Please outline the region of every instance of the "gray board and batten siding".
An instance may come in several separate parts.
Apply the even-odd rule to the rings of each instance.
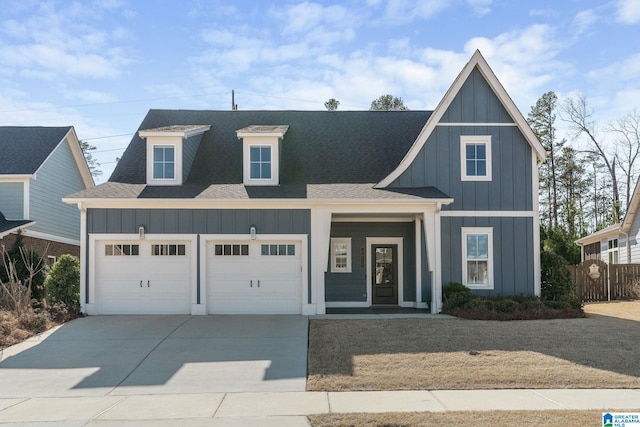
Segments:
[[[62,198],[69,194],[82,190],[85,186],[77,166],[70,147],[68,141],[64,140],[53,152],[37,172],[37,179],[30,181],[30,218],[36,221],[35,225],[31,226],[30,230],[56,235],[65,238],[76,240],[80,241],[80,213],[77,206],[63,203]]]
[[[334,222],[331,226],[331,237],[351,237],[351,263],[352,271],[348,273],[332,273],[329,264],[325,276],[325,301],[330,302],[337,302],[352,301],[366,302],[367,289],[372,285],[367,282],[367,276],[366,265],[361,264],[361,251],[363,247],[366,252],[366,238],[385,237],[403,237],[403,264],[404,278],[403,291],[405,301],[415,301],[415,226],[414,222],[382,223],[366,223]],[[430,280],[426,271],[423,273],[422,294],[426,301],[430,293]],[[426,268],[426,250],[423,250],[423,264]]]
[[[533,218],[518,217],[441,217],[442,235],[441,247],[442,271],[442,285],[452,282],[462,282],[462,244],[461,227],[493,227],[493,252],[494,290],[473,290],[477,294],[482,296],[497,295],[532,295],[534,288],[534,253]]]
[[[0,213],[1,211],[7,220],[20,220],[24,219],[24,182],[0,182]]]
[[[311,219],[310,210],[304,209],[114,209],[92,208],[87,210],[87,234],[117,234],[121,233],[130,234],[137,234],[139,226],[144,225],[146,233],[151,234],[250,234],[250,226],[255,226],[258,234],[306,234],[308,238],[309,257],[308,262],[308,286],[309,304],[311,297]],[[88,281],[89,273],[87,268],[87,284],[86,293],[88,302]],[[201,284],[198,279],[199,289]]]
[[[517,126],[488,126],[482,123],[514,123],[510,116],[477,69],[475,69],[441,119],[441,123],[479,123],[471,126],[437,126],[428,139],[413,162],[390,186],[395,187],[419,187],[434,186],[455,200],[451,205],[443,206],[443,210],[488,210],[529,211],[533,210],[533,193],[531,147]],[[491,135],[492,181],[461,181],[460,135]]]

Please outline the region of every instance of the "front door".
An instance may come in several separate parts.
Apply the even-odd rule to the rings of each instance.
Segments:
[[[398,290],[397,245],[372,245],[372,265],[373,269],[372,274],[372,305],[385,304],[398,304]]]

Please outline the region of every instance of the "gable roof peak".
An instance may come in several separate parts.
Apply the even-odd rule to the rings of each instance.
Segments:
[[[415,159],[431,134],[467,80],[471,75],[474,69],[478,70],[523,135],[536,154],[539,161],[543,161],[546,156],[546,151],[528,124],[526,120],[504,88],[493,71],[478,48],[455,79],[427,121],[413,145],[395,170],[377,184],[375,188],[383,188],[389,185],[407,169]]]

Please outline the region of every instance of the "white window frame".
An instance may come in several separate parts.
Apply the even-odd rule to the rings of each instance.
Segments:
[[[149,136],[147,139],[146,149],[147,157],[147,185],[161,185],[165,186],[170,185],[182,185],[182,164],[183,156],[182,158],[183,141],[181,137],[167,137]],[[174,178],[154,178],[153,172],[154,162],[154,148],[160,146],[172,146],[174,150]]]
[[[272,186],[279,185],[279,159],[280,155],[279,148],[279,140],[277,137],[253,136],[245,136],[242,138],[243,142],[243,184],[249,186]],[[271,148],[271,179],[251,178],[250,169],[251,165],[250,156],[250,151],[251,147],[265,147],[267,146]]]
[[[176,181],[176,169],[177,171],[176,162],[176,156],[177,152],[176,145],[172,144],[153,144],[152,149],[152,177],[154,181]],[[156,162],[155,153],[156,148],[161,148],[165,150],[169,148],[173,149],[173,178],[161,177],[155,177],[155,166]],[[163,160],[163,165],[169,162]]]
[[[273,149],[272,145],[268,144],[249,144],[249,177],[250,181],[273,181]],[[253,163],[251,159],[251,150],[254,148],[258,148],[261,152],[263,148],[269,148],[269,164],[270,174],[269,172],[270,178],[265,178],[261,177],[257,178],[251,177],[251,167]],[[262,161],[262,158],[258,163],[261,165],[267,163]]]
[[[616,238],[610,239],[607,240],[607,248],[608,254],[607,258],[609,264],[618,264],[619,262],[619,241],[617,237]],[[612,246],[612,242],[615,242],[615,246]],[[614,259],[616,260],[612,260],[612,257],[616,258]]]
[[[494,257],[493,246],[493,228],[489,227],[462,227],[461,231],[462,237],[462,283],[470,289],[480,289],[489,290],[494,289],[494,278],[493,261]],[[468,271],[467,270],[467,235],[487,235],[488,239],[488,249],[487,272],[488,276],[486,284],[468,283],[467,276]]]
[[[330,243],[331,251],[331,273],[352,273],[352,239],[343,237],[337,237],[335,238],[331,238],[331,245]],[[337,262],[336,249],[338,245],[346,244],[346,267],[338,267]]]
[[[461,181],[492,181],[492,166],[491,135],[462,135],[460,138]],[[485,145],[486,151],[486,175],[481,176],[473,175],[467,175],[467,170],[466,165],[467,161],[466,154],[466,149],[467,145]]]

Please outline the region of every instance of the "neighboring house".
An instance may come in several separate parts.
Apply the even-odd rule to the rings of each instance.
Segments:
[[[581,260],[601,260],[610,264],[623,264],[640,263],[640,245],[637,243],[640,238],[640,216],[637,215],[640,208],[640,180],[639,180],[632,195],[629,206],[622,222],[610,226],[577,240],[575,243],[581,247]]]
[[[62,202],[62,197],[74,192],[95,187],[77,137],[73,127],[0,127],[0,243],[8,249],[15,240],[17,232],[22,231],[25,246],[43,255],[48,245],[47,256],[50,263],[63,254],[68,253],[78,256],[80,241],[80,214],[77,208]]]
[[[460,281],[481,295],[540,294],[538,191],[538,165],[546,153],[480,53],[476,52],[434,111],[212,111],[150,110],[107,183],[66,197],[65,202],[78,205],[82,212],[82,309],[89,314],[152,313],[297,313],[306,315],[326,312],[326,307],[367,307],[380,304],[441,310],[443,284]]]

